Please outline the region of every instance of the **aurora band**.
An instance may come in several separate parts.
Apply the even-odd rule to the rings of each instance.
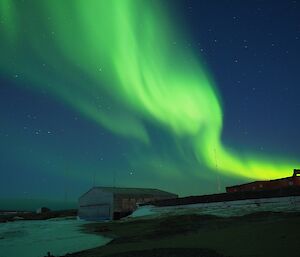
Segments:
[[[86,116],[115,133],[141,141],[147,144],[151,143],[143,123],[146,120],[164,128],[176,138],[183,138],[188,140],[193,148],[198,159],[212,170],[216,170],[216,154],[218,163],[217,171],[233,176],[240,176],[258,179],[270,179],[289,175],[295,162],[278,158],[270,158],[252,154],[240,156],[226,149],[221,140],[223,118],[221,102],[213,79],[195,52],[183,42],[186,36],[171,23],[171,19],[161,1],[131,0],[56,0],[26,1],[0,0],[0,14],[2,22],[0,26],[1,45],[0,54],[1,58],[0,65],[2,75],[13,77],[18,74],[36,90],[45,90]],[[107,111],[99,107],[99,95],[111,100],[117,107]]]

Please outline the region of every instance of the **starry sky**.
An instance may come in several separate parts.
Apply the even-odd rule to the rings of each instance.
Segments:
[[[29,199],[37,198],[74,200],[94,185],[160,188],[183,196],[223,192],[226,186],[262,179],[272,179],[290,175],[293,168],[299,167],[300,87],[299,63],[300,57],[300,1],[283,0],[279,1],[195,0],[161,0],[149,1],[143,0],[61,1],[55,0],[25,1],[0,0],[0,198]]]

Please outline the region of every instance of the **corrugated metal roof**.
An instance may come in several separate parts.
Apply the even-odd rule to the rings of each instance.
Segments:
[[[161,190],[157,189],[145,188],[131,188],[113,187],[104,187],[100,186],[96,187],[93,187],[78,198],[81,199],[92,191],[98,189],[103,191],[108,192],[115,194],[132,195],[145,195],[150,196],[148,195],[157,196],[163,196],[172,198],[176,197],[177,199],[178,195]]]
[[[174,196],[178,196],[175,194],[171,193],[161,190],[157,189],[145,188],[130,188],[112,187],[94,187],[101,189],[105,191],[114,193],[119,194],[136,194],[155,195],[161,195]]]

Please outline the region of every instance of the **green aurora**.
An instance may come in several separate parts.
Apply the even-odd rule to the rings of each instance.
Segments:
[[[0,15],[3,21],[0,28],[1,42],[0,54],[1,58],[0,66],[2,75],[10,77],[20,74],[38,92],[46,91],[100,125],[120,136],[139,141],[146,145],[151,145],[151,141],[144,123],[148,122],[168,132],[180,146],[181,142],[188,142],[192,148],[198,161],[213,171],[221,172],[225,175],[255,179],[271,179],[290,175],[292,169],[295,165],[295,161],[276,157],[266,157],[256,154],[238,155],[228,150],[221,142],[223,115],[221,101],[212,76],[204,66],[192,49],[184,46],[184,38],[188,37],[177,28],[162,4],[154,1],[114,0],[84,0],[65,1],[57,0],[26,1],[0,0]],[[196,168],[193,172],[202,172]],[[99,105],[104,103],[105,107]]]

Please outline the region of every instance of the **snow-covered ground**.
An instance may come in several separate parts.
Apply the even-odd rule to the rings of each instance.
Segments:
[[[52,220],[38,221],[23,221],[9,222],[0,224],[0,257],[44,257],[49,250],[55,256],[88,249],[107,244],[111,239],[92,234],[83,233],[80,226],[86,222],[70,219],[50,219]]]
[[[232,201],[212,203],[203,203],[184,205],[170,206],[162,207],[158,207],[151,205],[141,206],[134,212],[129,216],[134,218],[139,217],[145,217],[149,218],[154,217],[168,215],[191,214],[209,214],[213,215],[226,217],[233,216],[239,216],[256,212],[265,211],[281,211],[283,212],[300,211],[300,196],[291,196],[293,197],[270,198],[260,199],[246,200]]]

